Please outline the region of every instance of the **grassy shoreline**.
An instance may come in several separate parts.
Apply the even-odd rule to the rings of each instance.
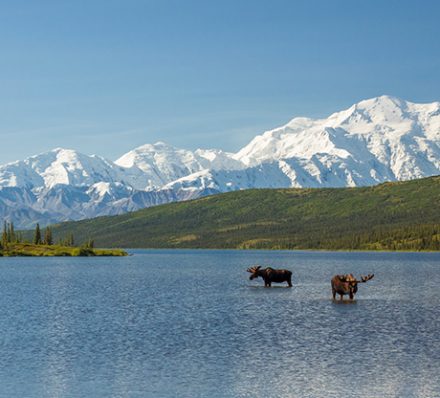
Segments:
[[[100,256],[128,256],[127,252],[121,249],[100,249],[80,247],[73,247],[57,245],[38,245],[27,243],[10,243],[4,248],[0,250],[0,257],[14,257],[19,256],[40,257],[44,256],[48,257],[59,256],[87,257]]]

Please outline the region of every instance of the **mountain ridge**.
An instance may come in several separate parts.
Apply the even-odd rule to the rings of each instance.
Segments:
[[[316,119],[297,117],[281,126],[258,135],[235,154],[216,149],[198,149],[194,151],[176,148],[163,142],[142,145],[112,161],[97,155],[88,156],[73,150],[60,148],[0,166],[0,216],[16,223],[18,227],[30,227],[37,222],[44,224],[55,221],[74,220],[108,214],[119,214],[158,204],[195,198],[211,194],[253,188],[324,187],[367,186],[389,181],[407,180],[440,174],[440,102],[417,104],[390,96],[381,96],[361,101],[326,118]]]

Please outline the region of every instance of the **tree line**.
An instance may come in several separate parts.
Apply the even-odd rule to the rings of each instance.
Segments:
[[[0,248],[6,247],[9,243],[21,243],[23,240],[21,232],[15,232],[14,226],[13,222],[9,223],[5,221],[3,227],[2,237],[0,245],[1,246]]]
[[[2,236],[0,244],[0,250],[5,249],[11,244],[32,243],[35,245],[46,245],[50,246],[54,244],[52,229],[50,226],[46,226],[42,232],[42,230],[37,222],[34,232],[32,242],[25,240],[21,232],[16,232],[14,226],[13,222],[4,221],[3,226]],[[60,246],[75,247],[75,240],[72,232],[65,237],[58,240],[58,245]],[[94,247],[94,240],[88,239],[82,246],[90,249]]]

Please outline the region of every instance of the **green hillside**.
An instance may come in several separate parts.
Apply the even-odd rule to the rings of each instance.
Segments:
[[[246,248],[292,249],[415,250],[440,250],[440,176],[406,182],[387,183],[372,187],[331,189],[256,189],[211,196],[195,200],[158,206],[119,216],[107,217],[61,224],[53,226],[54,239],[73,233],[77,240],[93,238],[98,247],[165,248]]]

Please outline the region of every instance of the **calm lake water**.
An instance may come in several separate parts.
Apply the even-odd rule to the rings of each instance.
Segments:
[[[144,250],[126,258],[0,258],[1,309],[0,314],[0,397],[312,397],[440,397],[440,255],[411,253],[351,253],[240,251],[191,251]],[[356,274],[376,273],[374,280],[360,286],[354,304],[338,304],[331,301],[330,280],[333,274],[349,272]],[[254,263],[293,270],[293,288],[262,288],[263,280],[249,281],[246,268]]]

